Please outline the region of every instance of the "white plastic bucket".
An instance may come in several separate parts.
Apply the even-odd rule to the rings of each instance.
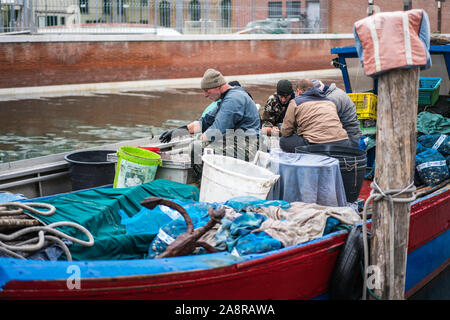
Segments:
[[[260,199],[266,199],[268,193],[280,176],[275,174],[268,170],[248,162],[230,157],[218,155],[206,154],[202,156],[203,167],[199,201],[210,202],[223,202],[233,197],[242,196],[254,196]]]

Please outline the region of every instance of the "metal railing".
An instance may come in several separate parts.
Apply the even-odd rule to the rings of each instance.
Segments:
[[[306,1],[270,1],[264,5],[255,6],[256,0],[97,0],[0,0],[0,32],[29,32],[33,33],[50,32],[113,32],[135,33],[144,32],[168,34],[209,34],[240,33],[323,33],[328,31],[328,9],[327,1],[317,1],[314,9],[306,7]]]

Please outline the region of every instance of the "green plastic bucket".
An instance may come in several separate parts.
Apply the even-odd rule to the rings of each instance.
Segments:
[[[116,188],[120,188],[129,187],[146,183],[153,181],[155,177],[158,165],[162,164],[160,155],[154,152],[136,147],[131,147],[123,146],[117,152],[117,157],[118,157],[113,187]]]

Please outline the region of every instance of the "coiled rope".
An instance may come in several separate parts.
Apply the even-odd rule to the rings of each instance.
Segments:
[[[367,207],[371,200],[375,201],[386,200],[389,202],[389,227],[390,247],[389,256],[390,260],[389,273],[389,299],[392,299],[393,295],[394,281],[394,231],[394,202],[407,203],[414,201],[417,196],[413,193],[416,189],[413,182],[403,189],[395,189],[383,191],[378,185],[374,179],[371,185],[372,189],[369,196],[365,202],[363,212],[363,226],[364,260],[364,265],[363,288],[362,299],[366,301],[367,283],[367,272],[369,260],[367,233]],[[412,193],[412,197],[407,198],[397,196],[405,193]]]
[[[25,209],[32,213],[37,214],[44,216],[49,216],[53,215],[56,211],[55,207],[49,204],[43,203],[28,202],[27,204],[23,203],[15,202],[8,202],[4,203],[0,203],[0,216],[4,215],[8,215],[23,214]],[[49,209],[47,211],[38,210],[32,207],[43,208]]]
[[[22,259],[26,258],[18,252],[35,252],[42,249],[52,242],[58,244],[62,249],[66,255],[68,261],[73,260],[67,245],[60,239],[63,238],[84,246],[89,247],[94,244],[94,239],[91,233],[84,227],[76,223],[68,221],[62,221],[50,224],[46,226],[35,226],[27,227],[10,234],[6,234],[0,233],[0,251],[17,258]],[[56,212],[56,208],[50,204],[29,202],[27,203],[9,202],[7,203],[0,203],[0,217],[9,217],[22,215],[27,211],[44,216],[51,216]],[[62,226],[73,227],[83,232],[87,236],[88,241],[81,240],[55,229]],[[37,236],[15,244],[13,245],[4,243],[4,241],[16,241],[25,235],[33,232],[37,232]],[[36,209],[35,207],[49,209],[44,211]]]

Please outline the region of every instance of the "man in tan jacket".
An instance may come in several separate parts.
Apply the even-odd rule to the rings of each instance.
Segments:
[[[324,95],[321,91],[316,88],[311,80],[307,79],[301,79],[296,84],[296,91],[297,97],[290,101],[281,129],[282,136],[280,140],[280,146],[283,151],[295,153],[295,147],[316,144],[336,145],[350,147],[351,145],[347,133],[343,128],[342,124],[338,115],[336,105]]]

